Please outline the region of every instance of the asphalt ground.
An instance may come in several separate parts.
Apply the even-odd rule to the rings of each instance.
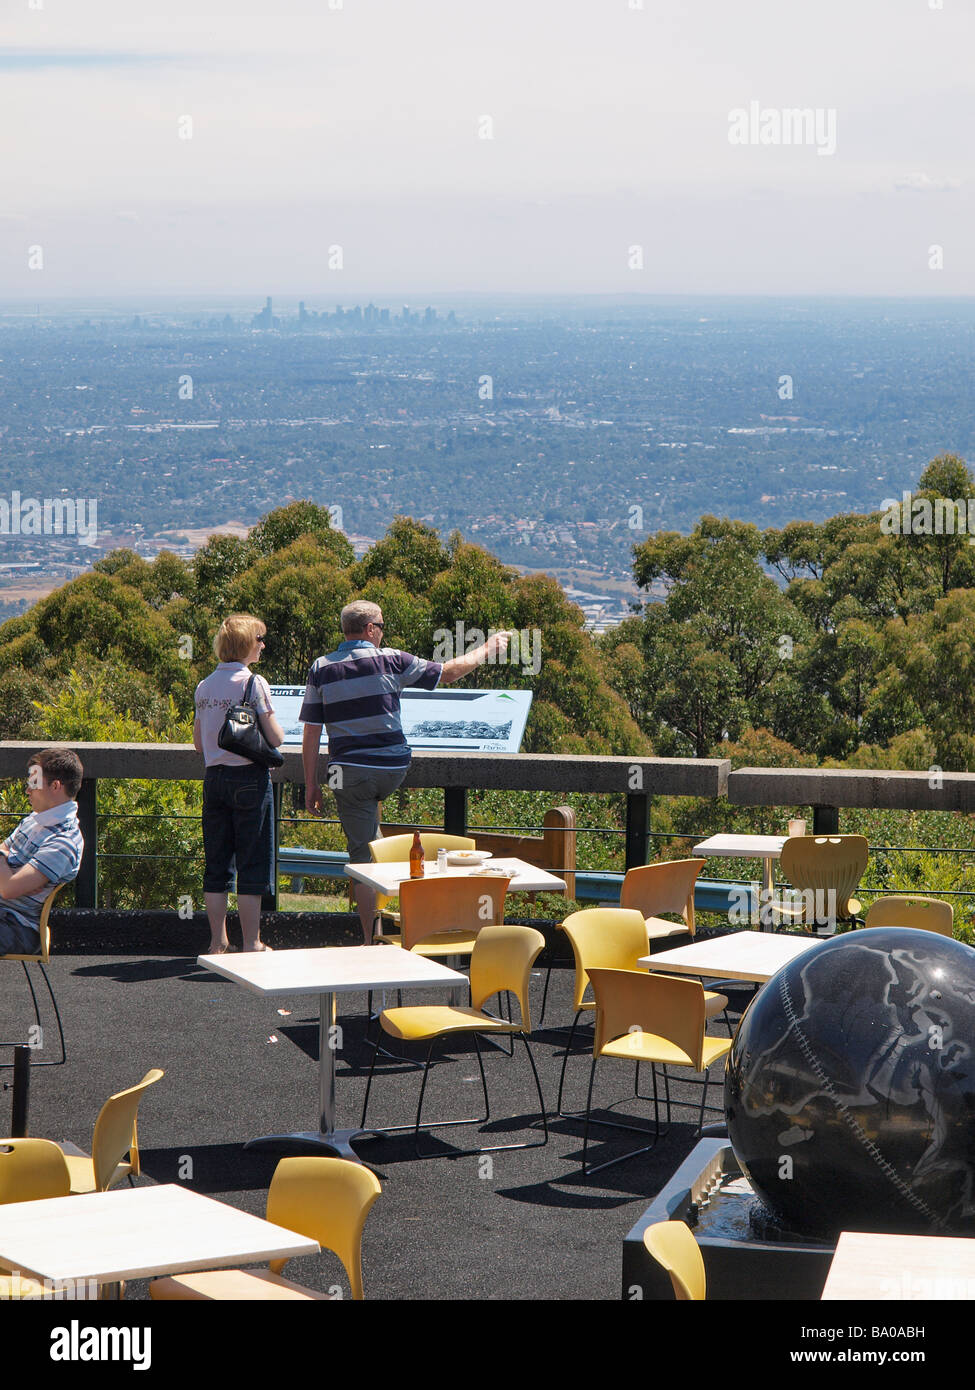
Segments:
[[[318,1127],[318,1019],[316,996],[262,998],[200,967],[192,957],[139,956],[54,956],[49,967],[65,1026],[69,1060],[62,1066],[32,1068],[28,1132],[73,1143],[90,1152],[93,1123],[106,1097],[137,1082],[150,1067],[163,1067],[166,1076],[145,1094],[138,1120],[143,1182],[177,1183],[260,1215],[278,1155],[244,1150],[246,1140],[268,1133]],[[652,1152],[585,1178],[581,1173],[582,1121],[554,1118],[546,1148],[418,1161],[412,1134],[359,1140],[356,1151],[377,1173],[384,1189],[365,1226],[363,1258],[366,1299],[494,1300],[619,1300],[622,1238],[693,1146],[696,1115],[686,1104]],[[493,1117],[486,1126],[441,1131],[431,1146],[449,1156],[455,1147],[538,1140],[541,1136],[531,1073],[521,1043],[512,1059],[488,1046],[483,1050]],[[351,1127],[359,1122],[371,1049],[366,1037],[365,994],[338,995],[341,1037],[337,1055],[337,1124]],[[453,1040],[431,1075],[423,1114],[432,1118],[480,1114],[481,1090],[471,1040]],[[532,1040],[547,1108],[553,1111],[571,1011],[571,969],[554,970],[545,1019]],[[370,1123],[412,1124],[421,1072],[407,1065],[381,1058],[370,1102]],[[5,962],[0,993],[0,1039],[24,1037],[33,1016],[21,966]],[[323,1291],[345,1280],[335,1257],[324,1254],[289,1264],[288,1275]],[[633,1066],[605,1060],[597,1077],[597,1097],[605,1103],[632,1094]],[[590,1054],[580,1048],[569,1059],[566,1109],[584,1105]],[[590,1155],[597,1162],[640,1142],[637,1136],[602,1130]],[[641,1122],[651,1117],[651,1105],[628,1101],[619,1113]],[[438,991],[404,992],[404,1003],[438,1003]],[[57,1035],[48,1027],[37,1061],[53,1056]],[[677,1082],[671,1096],[693,1103],[699,1092]],[[543,972],[533,976],[533,1010],[540,1009]],[[128,1299],[148,1298],[146,1282],[131,1283]],[[10,1130],[10,1090],[3,1095],[3,1128]],[[708,1098],[720,1105],[720,1083]],[[51,1009],[41,990],[42,1018]]]

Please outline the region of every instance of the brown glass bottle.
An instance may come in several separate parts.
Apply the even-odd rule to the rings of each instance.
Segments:
[[[411,879],[424,877],[424,852],[419,832],[415,831],[409,858]]]

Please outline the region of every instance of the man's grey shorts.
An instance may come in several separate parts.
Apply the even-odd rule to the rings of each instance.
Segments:
[[[406,775],[405,769],[387,771],[361,767],[331,764],[329,769],[328,784],[334,792],[340,821],[348,843],[349,863],[370,863],[369,843],[380,836],[379,804],[400,786]]]

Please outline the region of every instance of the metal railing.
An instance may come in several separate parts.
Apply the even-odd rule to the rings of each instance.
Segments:
[[[910,772],[743,768],[732,772],[728,759],[669,759],[527,754],[439,753],[416,752],[403,788],[439,788],[443,797],[443,829],[455,835],[469,832],[467,791],[476,789],[530,792],[615,794],[625,799],[625,826],[577,827],[571,834],[621,837],[625,869],[646,863],[653,840],[697,840],[688,832],[652,831],[649,807],[654,796],[724,798],[734,805],[812,808],[814,834],[837,833],[841,808],[975,812],[975,773],[940,773],[937,778]],[[85,851],[75,888],[78,907],[96,907],[99,859],[163,859],[171,856],[106,854],[99,848],[98,819],[194,820],[195,815],[98,812],[97,787],[100,780],[130,779],[202,781],[204,769],[201,757],[189,745],[76,743],[86,774],[78,800]],[[282,816],[282,788],[288,783],[304,785],[301,753],[286,751],[284,766],[273,774],[276,824],[303,824],[298,817]],[[22,777],[29,756],[48,744],[24,741],[0,743],[0,779]],[[953,847],[875,846],[875,852],[972,853],[968,849]],[[470,827],[470,831],[523,833],[544,827]],[[970,897],[969,890],[945,890],[937,896]]]

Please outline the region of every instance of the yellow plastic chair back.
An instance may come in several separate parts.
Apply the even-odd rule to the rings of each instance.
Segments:
[[[696,881],[706,862],[700,858],[660,862],[628,870],[624,878],[620,899],[621,908],[638,909],[645,918],[660,917],[665,913],[679,914],[685,922],[692,938],[695,932],[694,891]]]
[[[40,939],[39,951],[31,953],[16,953],[7,955],[2,958],[15,960],[36,961],[47,964],[49,960],[50,946],[50,935],[49,918],[54,899],[66,884],[58,884],[50,892],[42,905],[38,928]]]
[[[574,1010],[582,1009],[589,982],[588,970],[593,967],[626,970],[638,970],[636,962],[649,953],[649,938],[643,913],[635,907],[625,908],[600,908],[581,910],[566,918],[562,926],[571,944],[575,959]]]
[[[404,881],[399,887],[402,945],[408,950],[429,937],[445,933],[478,934],[485,926],[503,923],[506,894],[511,880],[500,876],[468,877],[444,876]]]
[[[953,909],[950,904],[938,899],[912,896],[892,896],[877,899],[867,911],[865,922],[867,928],[897,926],[932,931],[949,937],[953,935]]]
[[[663,1038],[682,1050],[695,1071],[704,1070],[704,1046],[706,1022],[706,1003],[703,985],[697,980],[620,969],[590,969],[589,973],[596,1002],[594,1054],[598,1056],[603,1047],[632,1031],[638,1031]]]
[[[363,1165],[339,1158],[310,1156],[283,1158],[277,1165],[269,1188],[266,1211],[268,1221],[313,1239],[340,1258],[347,1274],[353,1300],[364,1299],[361,1260],[361,1240],[366,1218],[382,1190],[377,1176]],[[279,1274],[288,1260],[271,1261],[270,1269]]]
[[[401,862],[408,861],[413,842],[413,835],[406,833],[377,839],[369,843],[370,854],[373,862]],[[451,835],[441,831],[420,832],[420,838],[425,857],[435,859],[439,848],[451,850],[476,848],[475,840],[471,837]],[[387,895],[377,894],[377,907],[381,909],[391,900]]]
[[[68,1168],[60,1148],[51,1141],[37,1138],[0,1139],[0,1204],[43,1199],[70,1195],[71,1183]]]
[[[520,1005],[521,1031],[528,1035],[531,1031],[529,990],[532,967],[545,945],[544,935],[532,928],[514,925],[496,925],[482,928],[475,943],[470,962],[471,1001],[473,1009],[482,1009],[485,1002],[497,993],[507,991],[514,995]]]
[[[163,1070],[153,1067],[137,1085],[110,1097],[102,1107],[95,1124],[92,1146],[92,1159],[96,1192],[107,1191],[120,1163],[128,1154],[131,1174],[138,1176],[140,1172],[137,1133],[137,1112],[144,1091],[164,1076]]]
[[[706,1278],[703,1258],[696,1240],[687,1225],[679,1220],[655,1223],[645,1231],[643,1239],[646,1250],[669,1273],[676,1300],[697,1301],[706,1299]]]
[[[867,866],[869,851],[868,839],[860,835],[789,837],[784,844],[780,860],[782,872],[796,890],[813,892],[835,890],[837,920],[843,920],[851,917],[850,901]]]
[[[400,862],[408,860],[413,842],[413,835],[407,833],[376,839],[368,845],[373,862]],[[420,832],[420,838],[425,857],[436,857],[437,852],[441,847],[449,850],[476,849],[475,840],[471,837],[451,835],[440,831]]]

